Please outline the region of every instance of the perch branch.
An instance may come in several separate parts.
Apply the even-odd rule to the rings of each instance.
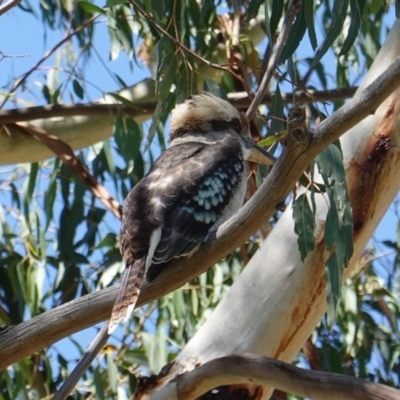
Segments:
[[[265,221],[276,212],[276,207],[283,202],[302,172],[318,153],[348,130],[374,111],[392,92],[400,86],[400,60],[398,59],[371,84],[362,91],[357,99],[351,101],[321,123],[313,134],[314,141],[307,147],[295,152],[284,151],[261,187],[250,200],[238,213],[218,230],[216,237],[209,238],[201,250],[189,260],[177,259],[153,283],[144,285],[138,302],[138,306],[148,303],[180,287],[203,272],[208,268],[242,243]],[[112,287],[72,301],[15,326],[8,327],[0,331],[0,370],[21,358],[50,345],[63,338],[108,318],[116,297],[117,287]]]

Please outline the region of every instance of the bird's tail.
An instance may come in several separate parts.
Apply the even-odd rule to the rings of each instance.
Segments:
[[[127,266],[124,272],[124,274],[115,303],[114,304],[108,327],[108,334],[111,334],[116,328],[121,321],[126,322],[129,318],[135,307],[140,291],[144,277],[145,269],[145,259],[138,259],[132,264]]]

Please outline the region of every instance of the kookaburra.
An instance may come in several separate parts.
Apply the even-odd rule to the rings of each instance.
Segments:
[[[126,268],[109,324],[109,334],[113,331],[121,320],[126,321],[134,309],[145,274],[148,281],[152,281],[172,259],[183,256],[190,257],[200,246],[209,233],[216,229],[240,209],[244,201],[247,182],[245,160],[270,165],[275,161],[269,154],[255,144],[250,136],[249,123],[246,117],[228,102],[210,93],[202,93],[191,97],[172,111],[170,126],[170,146],[156,161],[149,172],[131,191],[124,202],[122,223],[120,234],[120,249]]]

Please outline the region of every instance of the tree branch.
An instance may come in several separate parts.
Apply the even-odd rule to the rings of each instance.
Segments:
[[[133,118],[150,118],[158,101],[138,102],[137,107],[133,108],[122,104],[103,104],[93,103],[81,104],[59,105],[51,105],[31,107],[20,109],[0,110],[0,125],[6,125],[26,121],[41,119],[60,117],[81,116],[107,116],[114,117],[120,115],[129,116]],[[301,103],[337,101],[346,99],[352,97],[358,88],[356,87],[348,87],[344,88],[318,91],[314,90],[281,93],[283,104],[291,104],[294,100]],[[228,93],[228,99],[238,108],[243,109],[247,109],[250,104],[249,98],[246,92]],[[263,97],[261,104],[272,105],[272,96],[269,94]]]
[[[188,260],[176,259],[153,283],[144,285],[138,302],[139,306],[154,300],[180,287],[203,272],[241,244],[265,221],[275,213],[277,208],[284,200],[305,168],[322,149],[340,137],[344,132],[375,111],[378,105],[400,85],[400,59],[398,59],[370,85],[360,93],[359,97],[345,105],[319,125],[309,140],[295,142],[297,146],[287,146],[263,184],[250,200],[239,212],[219,229],[214,237],[210,237],[198,252]],[[23,357],[50,345],[63,338],[108,318],[118,289],[113,287],[83,297],[46,312],[30,320],[13,327],[0,331],[0,370]]]
[[[386,386],[343,375],[318,371],[313,371],[302,369],[281,361],[252,354],[243,354],[224,357],[210,361],[177,378],[177,391],[179,400],[194,400],[216,387],[227,385],[240,385],[247,386],[260,385],[264,387],[273,387],[285,392],[304,398],[311,398],[317,400],[396,400],[400,398],[400,391]]]
[[[0,16],[4,14],[10,10],[11,9],[17,6],[22,0],[10,0],[4,4],[0,6]]]

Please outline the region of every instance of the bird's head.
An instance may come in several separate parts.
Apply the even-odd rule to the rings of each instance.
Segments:
[[[272,165],[275,159],[264,150],[255,144],[250,135],[250,124],[244,113],[243,113],[226,101],[208,92],[203,93],[192,96],[183,103],[179,104],[172,112],[170,128],[171,145],[186,142],[199,142],[211,144],[223,139],[228,135],[235,137],[241,145],[243,153],[244,159],[250,161],[262,164]]]

